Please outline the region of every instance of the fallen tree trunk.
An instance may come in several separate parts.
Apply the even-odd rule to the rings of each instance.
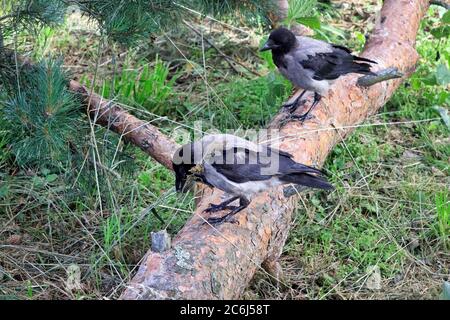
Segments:
[[[122,294],[121,299],[228,299],[239,298],[258,269],[261,265],[276,277],[280,270],[277,262],[288,234],[289,228],[297,197],[287,199],[283,196],[282,187],[257,196],[248,208],[237,215],[238,225],[224,223],[216,228],[203,224],[206,214],[202,211],[211,203],[219,203],[222,192],[216,190],[204,189],[195,213],[173,240],[173,245],[170,250],[160,253],[149,251],[143,259],[141,266]],[[275,128],[280,127],[282,138],[278,144],[280,148],[293,154],[297,162],[321,166],[334,146],[353,130],[353,126],[362,122],[384,105],[401,83],[401,80],[392,80],[364,88],[356,86],[357,76],[349,75],[336,82],[329,94],[322,101],[313,113],[314,119],[307,121],[302,125],[298,122],[289,122],[284,125],[279,125],[285,116],[281,113],[276,116],[269,127]],[[378,69],[396,67],[407,76],[413,72],[418,56],[414,48],[416,36],[420,21],[428,7],[428,0],[385,0],[378,21],[362,55],[378,62]],[[165,148],[162,152],[169,153]]]

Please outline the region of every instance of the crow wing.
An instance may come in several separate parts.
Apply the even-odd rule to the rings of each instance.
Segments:
[[[298,44],[293,53],[296,61],[305,69],[313,70],[313,80],[334,80],[341,76],[349,73],[372,74],[370,63],[375,63],[377,62],[364,58],[354,56],[348,48],[342,46],[330,44],[322,41],[305,37],[297,37],[297,42]]]
[[[259,153],[245,148],[235,147],[223,150],[221,157],[218,155],[213,158],[211,164],[215,170],[230,180],[237,183],[242,183],[252,181],[261,181],[270,179],[273,175],[262,174],[261,169],[266,165],[258,161]]]
[[[214,157],[211,163],[215,170],[230,180],[237,183],[242,183],[252,181],[261,181],[270,179],[275,176],[282,176],[294,173],[308,173],[323,174],[320,170],[304,165],[297,163],[292,159],[292,155],[283,151],[264,146],[259,153],[245,148],[239,148],[237,147],[223,150],[221,157]]]

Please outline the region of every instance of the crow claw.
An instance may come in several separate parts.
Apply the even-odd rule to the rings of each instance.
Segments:
[[[308,114],[304,114],[302,115],[291,115],[289,116],[285,119],[282,122],[283,125],[288,122],[293,121],[300,121],[302,125],[306,120],[314,119],[314,116]]]
[[[295,102],[283,104],[282,107],[282,108],[286,110],[290,113],[293,113],[291,112],[295,111],[296,107],[297,107],[297,103],[294,101]]]
[[[235,196],[217,205],[211,203],[208,208],[203,211],[208,213],[220,211],[227,209],[231,211],[221,217],[213,218],[209,218],[202,224],[208,224],[215,225],[220,224],[224,222],[234,223],[239,224],[239,222],[233,218],[234,215],[242,210],[247,207],[250,203],[248,199],[243,196]],[[229,206],[230,203],[238,198],[240,199],[240,206]]]
[[[207,222],[202,223],[205,224],[207,223],[213,225],[218,225],[223,223],[226,222],[234,224],[239,224],[239,222],[233,217],[228,215],[224,215],[226,216],[215,218],[209,218],[208,217]]]
[[[295,101],[291,103],[283,104],[282,107],[284,109],[289,113],[293,113],[298,107],[303,105],[308,101],[306,100],[303,100],[299,101]]]
[[[211,204],[210,205],[206,210],[205,208],[204,212],[208,213],[212,213],[217,212],[228,209],[232,210],[238,207],[234,206],[228,206],[220,204],[219,205]]]
[[[205,208],[204,212],[209,213],[220,211],[223,209],[223,206],[213,204],[209,204],[211,205],[206,209]]]
[[[302,124],[307,120],[313,119],[315,117],[313,116],[308,114],[305,114],[301,115],[291,115],[291,116],[289,120],[297,120],[301,122]]]

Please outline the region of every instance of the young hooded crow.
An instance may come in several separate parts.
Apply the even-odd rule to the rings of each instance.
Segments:
[[[233,222],[232,217],[237,213],[248,206],[253,195],[273,187],[285,184],[295,184],[315,188],[329,190],[333,189],[332,185],[326,181],[321,170],[295,162],[290,154],[264,145],[259,145],[233,135],[223,134],[209,135],[196,142],[185,144],[176,151],[173,157],[173,167],[176,177],[176,190],[182,192],[189,176],[196,180],[220,189],[229,194],[230,198],[217,205],[212,204],[204,211],[209,212],[215,212],[223,210],[230,210],[227,214],[219,218],[209,218],[208,223],[217,224],[225,221]],[[239,198],[239,206],[229,205]]]
[[[333,81],[343,75],[350,73],[368,74],[373,75],[370,63],[376,63],[376,62],[365,58],[354,56],[348,48],[303,36],[296,36],[288,29],[281,27],[272,31],[268,40],[260,50],[261,51],[272,50],[272,58],[279,71],[284,76],[296,86],[304,90],[294,102],[283,106],[288,108],[291,113],[295,111],[299,101],[306,91],[314,91],[314,99],[313,103],[307,112],[300,116],[291,116],[295,119],[299,119],[303,122],[311,111],[328,91]]]

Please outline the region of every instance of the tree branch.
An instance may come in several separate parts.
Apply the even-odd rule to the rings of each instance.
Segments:
[[[130,142],[139,147],[157,161],[169,169],[172,169],[172,155],[179,146],[172,140],[158,130],[157,128],[150,124],[138,119],[124,110],[118,105],[113,102],[104,99],[100,96],[94,93],[88,91],[88,89],[72,79],[69,85],[69,89],[79,94],[86,107],[91,118],[96,123],[106,127],[122,136],[125,140]]]
[[[381,70],[376,73],[376,75],[368,75],[358,78],[357,83],[358,86],[365,87],[369,87],[377,83],[385,81],[392,79],[400,78],[404,75],[400,72],[399,72],[397,68],[386,68],[388,69]]]
[[[430,5],[435,5],[443,7],[448,10],[450,10],[450,4],[444,0],[431,0],[430,3]]]

